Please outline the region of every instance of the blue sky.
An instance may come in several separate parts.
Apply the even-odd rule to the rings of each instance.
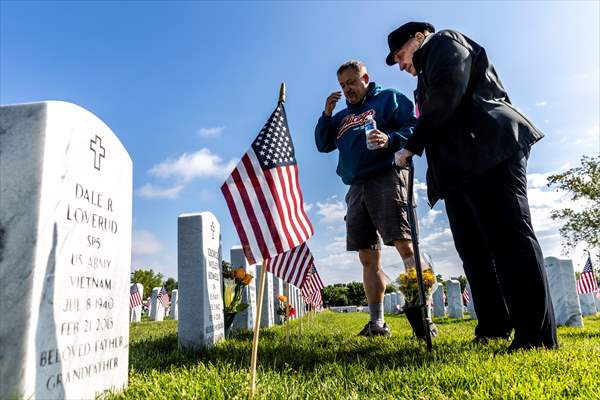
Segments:
[[[0,103],[7,104],[47,100],[65,100],[87,108],[109,125],[127,148],[134,162],[133,267],[152,268],[175,278],[177,271],[176,224],[179,213],[212,211],[222,223],[225,254],[238,240],[219,188],[232,165],[244,153],[275,106],[280,82],[286,81],[288,94],[286,108],[300,170],[300,182],[315,234],[309,243],[326,284],[362,279],[356,253],[344,252],[345,229],[343,224],[345,187],[335,173],[337,154],[319,154],[314,147],[313,130],[327,95],[338,88],[335,72],[340,64],[352,58],[364,61],[373,80],[385,87],[396,87],[410,97],[416,83],[413,78],[385,64],[387,33],[408,20],[429,20],[437,29],[456,28],[485,47],[514,103],[547,134],[534,148],[529,165],[529,191],[534,225],[546,256],[560,256],[559,224],[548,219],[549,211],[567,203],[565,195],[545,188],[545,176],[577,165],[581,155],[599,154],[600,28],[598,2],[343,2],[102,2],[0,1]],[[442,203],[430,211],[423,200],[419,207],[422,250],[432,255],[438,272],[446,276],[463,274],[450,235]],[[422,200],[425,163],[417,159],[418,193]],[[400,258],[388,248],[383,255],[383,265],[398,264]],[[580,248],[571,256],[577,269],[582,269],[584,258]],[[393,266],[385,270],[392,278],[399,271]]]

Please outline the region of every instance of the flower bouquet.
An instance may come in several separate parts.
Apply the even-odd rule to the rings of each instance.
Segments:
[[[416,337],[420,339],[426,339],[425,325],[423,323],[424,317],[426,317],[427,325],[430,331],[431,337],[437,336],[437,329],[431,318],[428,314],[428,307],[423,307],[420,303],[419,290],[416,267],[410,265],[405,272],[400,274],[398,281],[399,287],[405,298],[404,312],[411,326]],[[435,288],[437,288],[436,278],[431,268],[424,262],[425,267],[422,271],[423,283],[425,294],[425,298],[429,299]]]
[[[278,308],[276,312],[279,317],[281,322],[286,322],[292,317],[296,316],[296,311],[292,304],[289,304],[287,296],[283,295],[278,295],[278,299],[280,303]]]
[[[236,314],[247,309],[249,305],[245,303],[242,303],[242,291],[250,282],[254,278],[241,267],[230,271],[228,268],[224,268],[223,273],[223,294],[225,331],[228,332],[232,324]]]
[[[286,345],[289,345],[290,331],[289,322],[290,318],[296,316],[296,311],[292,304],[288,303],[288,297],[282,294],[279,294],[278,299],[280,304],[276,312],[279,317],[281,322],[285,322],[286,328]]]

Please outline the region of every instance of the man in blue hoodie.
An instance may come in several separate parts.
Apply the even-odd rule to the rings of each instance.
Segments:
[[[384,320],[384,307],[385,279],[380,263],[380,245],[378,232],[387,246],[395,246],[406,266],[414,266],[414,257],[406,209],[408,173],[407,169],[395,169],[394,164],[394,153],[402,148],[411,135],[416,123],[413,104],[406,96],[394,89],[383,89],[370,80],[365,66],[362,62],[351,60],[341,66],[337,72],[338,81],[347,101],[347,107],[334,115],[332,114],[337,102],[341,99],[341,92],[334,92],[326,99],[325,108],[315,128],[316,149],[325,153],[339,149],[337,173],[350,188],[346,196],[347,209],[346,222],[348,251],[358,251],[360,261],[363,266],[363,281],[370,312],[370,320],[358,335],[365,336],[390,336],[391,332]],[[374,150],[367,149],[367,139],[363,125],[370,115],[376,121],[377,129],[368,136]]]

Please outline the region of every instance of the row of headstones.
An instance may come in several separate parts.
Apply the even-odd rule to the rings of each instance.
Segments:
[[[405,300],[404,295],[400,292],[395,292],[391,293],[384,294],[384,313],[397,313],[403,308],[405,304]]]
[[[600,300],[592,293],[577,295],[576,282],[572,260],[560,260],[554,257],[546,257],[544,261],[557,325],[562,325],[576,327],[584,326],[582,316],[594,315],[600,311]]]
[[[209,212],[180,215],[178,219],[178,257],[179,303],[178,339],[180,347],[195,349],[213,345],[224,338],[224,313],[222,295],[222,270],[221,266],[222,256],[220,225],[215,216]],[[261,265],[250,265],[241,246],[233,246],[230,251],[231,268],[242,268],[255,278],[242,290],[242,302],[250,305],[247,309],[236,314],[231,329],[236,330],[254,330],[257,313],[258,287],[260,289]],[[304,303],[299,288],[286,284],[270,272],[266,272],[260,323],[260,327],[269,327],[280,322],[276,314],[280,294],[287,296],[289,302],[296,310],[296,318],[301,318],[304,313]]]
[[[271,272],[266,272],[260,326],[262,328],[267,328],[277,324],[281,324],[282,320],[276,312],[280,305],[279,296],[283,295],[287,297],[289,303],[293,306],[297,314],[289,319],[293,319],[301,318],[304,314],[304,302],[301,295],[300,289],[293,285],[289,285],[280,278],[275,276]],[[261,265],[249,265],[246,261],[241,246],[236,246],[231,249],[231,262],[232,266],[238,267],[242,266],[246,272],[255,277],[248,286],[245,287],[242,292],[242,302],[250,306],[245,310],[236,314],[231,330],[253,330],[255,326],[257,311],[258,290],[260,287]]]
[[[178,320],[178,289],[172,290],[171,294],[169,307],[167,309],[159,300],[159,294],[162,287],[154,287],[152,292],[148,306],[148,316],[150,320],[157,321],[163,321],[165,316],[169,315],[172,320]],[[141,304],[130,309],[130,322],[141,322],[142,318],[143,308]],[[138,288],[138,293],[143,293],[143,285],[140,283],[135,283]]]
[[[557,325],[561,325],[578,327],[583,326],[582,316],[596,315],[600,310],[600,299],[594,293],[578,294],[576,288],[576,281],[572,260],[560,260],[554,257],[547,257],[544,261]],[[448,296],[448,305],[447,310],[449,318],[464,318],[464,312],[460,282],[453,280],[447,280],[446,285]],[[433,316],[442,317],[446,315],[445,310],[443,289],[440,285],[433,294]],[[467,310],[472,319],[477,319],[474,307],[474,302],[469,283],[466,288],[471,298],[467,304]]]
[[[439,285],[432,295],[432,299],[433,317],[442,317],[446,316],[446,311],[449,318],[464,318],[464,306],[460,283],[458,280],[448,280],[445,282],[447,290],[447,299],[448,307],[445,306],[444,293],[444,289],[442,285]],[[474,306],[473,296],[471,294],[466,306],[470,319],[477,319],[477,317]],[[467,283],[466,289],[469,294],[471,293],[470,285]]]

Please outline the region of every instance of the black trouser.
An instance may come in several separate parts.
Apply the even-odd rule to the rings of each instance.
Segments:
[[[461,189],[448,194],[445,199],[446,209],[456,248],[463,263],[463,267],[471,287],[478,323],[475,334],[482,337],[507,336],[515,328],[515,344],[553,347],[557,345],[555,319],[541,249],[533,230],[527,196],[527,182],[526,173],[527,155],[520,152],[513,157],[489,170]]]

